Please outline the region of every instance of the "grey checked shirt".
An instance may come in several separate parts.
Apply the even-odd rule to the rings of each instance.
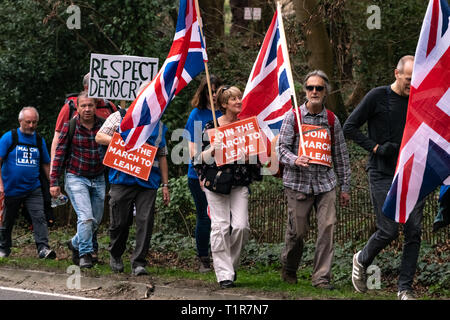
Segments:
[[[295,161],[298,157],[298,150],[300,138],[299,133],[294,131],[295,124],[297,120],[295,116],[294,112],[288,112],[282,124],[278,141],[279,145],[278,155],[280,162],[284,165],[283,178],[283,183],[285,187],[307,194],[312,194],[316,195],[333,190],[336,186],[338,180],[341,187],[341,191],[349,192],[350,188],[351,171],[348,152],[341,125],[337,117],[335,117],[334,130],[332,145],[331,150],[333,164],[333,168],[322,165],[315,164],[311,164],[307,167],[301,167],[294,165]],[[328,121],[327,114],[325,107],[320,113],[315,115],[308,112],[305,103],[298,108],[301,115],[302,123],[307,124],[325,127],[329,132],[330,128]]]

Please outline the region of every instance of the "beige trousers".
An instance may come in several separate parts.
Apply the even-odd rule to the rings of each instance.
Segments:
[[[314,206],[316,212],[318,231],[313,265],[312,284],[317,285],[321,283],[329,283],[331,280],[331,270],[334,251],[333,242],[333,237],[336,220],[336,210],[335,205],[336,197],[336,193],[335,189],[318,195],[308,195],[286,188],[285,193],[287,197],[288,205],[288,217],[285,238],[285,245],[282,251],[281,258],[281,263],[285,269],[292,272],[296,272],[299,266],[303,250],[304,239],[310,227],[309,222],[309,217]]]
[[[231,193],[227,195],[216,193],[205,189],[205,193],[208,203],[208,208],[211,220],[211,234],[210,238],[213,263],[218,283],[225,280],[233,280],[235,272],[238,268],[241,251],[247,241],[249,236],[248,207],[248,200],[249,194],[248,187],[237,186],[232,188]]]

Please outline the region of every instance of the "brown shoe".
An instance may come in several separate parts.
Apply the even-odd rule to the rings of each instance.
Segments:
[[[290,284],[297,284],[297,276],[296,272],[290,271],[287,270],[283,268],[281,272],[281,276],[282,280]]]
[[[198,269],[200,273],[206,273],[210,271],[211,271],[211,265],[209,256],[200,256],[198,257],[199,265],[199,269]]]

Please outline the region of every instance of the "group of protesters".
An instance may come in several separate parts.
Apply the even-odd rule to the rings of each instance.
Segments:
[[[146,142],[158,148],[148,181],[112,168],[106,170],[103,164],[104,149],[118,130],[126,110],[117,108],[110,101],[90,98],[86,92],[88,80],[85,76],[83,92],[69,99],[60,112],[49,156],[44,140],[35,132],[40,116],[34,107],[24,107],[19,114],[18,140],[14,142],[11,130],[0,139],[0,155],[1,167],[0,194],[6,198],[0,229],[0,258],[11,254],[11,232],[22,203],[30,213],[39,258],[52,259],[57,256],[48,243],[48,232],[43,203],[42,178],[50,180],[50,195],[55,198],[61,195],[60,180],[64,177],[64,188],[77,215],[77,232],[66,244],[72,255],[72,262],[82,268],[91,268],[98,259],[97,231],[103,215],[105,195],[109,194],[110,217],[109,222],[109,262],[112,272],[124,272],[123,255],[125,251],[130,227],[135,219],[136,229],[136,244],[130,259],[133,276],[147,275],[146,265],[154,221],[157,189],[162,188],[163,201],[167,206],[170,200],[166,138],[167,127],[160,121]],[[309,218],[313,209],[316,213],[318,230],[311,281],[313,286],[326,290],[333,290],[332,269],[334,250],[333,238],[336,221],[336,199],[338,194],[341,206],[349,205],[351,169],[345,138],[351,139],[368,151],[370,157],[367,167],[371,199],[375,210],[377,230],[362,249],[353,256],[352,282],[357,292],[367,292],[366,271],[379,252],[397,238],[399,225],[382,214],[382,207],[392,182],[405,123],[414,56],[403,56],[394,71],[395,81],[390,85],[375,88],[367,94],[342,126],[337,116],[325,107],[330,88],[328,76],[322,70],[314,70],[305,76],[303,83],[306,100],[298,109],[288,112],[283,121],[275,149],[279,163],[288,207],[285,242],[281,255],[281,280],[291,284],[297,283],[297,272],[302,257],[305,237],[310,227]],[[191,102],[192,110],[186,124],[185,131],[189,144],[190,161],[188,171],[188,183],[196,208],[196,223],[195,234],[199,272],[208,272],[213,268],[220,288],[235,287],[241,253],[249,237],[248,203],[251,183],[262,179],[261,171],[262,165],[256,156],[246,156],[237,162],[217,166],[215,155],[223,148],[218,138],[211,142],[207,130],[237,122],[242,105],[242,93],[237,86],[225,85],[216,76],[210,76],[210,87],[204,77]],[[421,226],[424,201],[417,204],[404,228],[405,238],[398,284],[398,299],[414,299],[412,286],[419,254]],[[300,151],[303,141],[300,124],[327,131],[328,142],[331,147],[331,167],[316,163],[313,158]],[[363,133],[359,128],[368,123],[368,134]]]

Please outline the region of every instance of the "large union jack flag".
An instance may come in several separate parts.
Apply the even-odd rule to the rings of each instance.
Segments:
[[[177,94],[197,75],[204,70],[204,62],[207,61],[206,49],[205,49],[197,16],[194,0],[180,0],[180,4],[175,36],[169,53],[163,65],[158,73],[152,81],[140,93],[131,105],[121,123],[120,128],[122,137],[126,144],[126,148],[130,150],[136,149],[146,142],[162,115],[165,109]]]
[[[292,78],[290,71],[287,67],[288,52],[283,27],[281,10],[278,6],[265,37],[263,43],[253,67],[243,95],[242,108],[239,118],[243,119],[253,116],[257,117],[259,126],[270,142],[277,135],[281,127],[282,122],[286,113],[292,109],[291,98],[294,94]]]
[[[450,178],[450,48],[450,38],[449,21],[450,11],[447,0],[430,0],[423,24],[416,51],[406,123],[394,179],[384,205],[383,210],[386,216],[400,223],[405,223],[416,203],[434,190],[441,184],[450,184]]]

